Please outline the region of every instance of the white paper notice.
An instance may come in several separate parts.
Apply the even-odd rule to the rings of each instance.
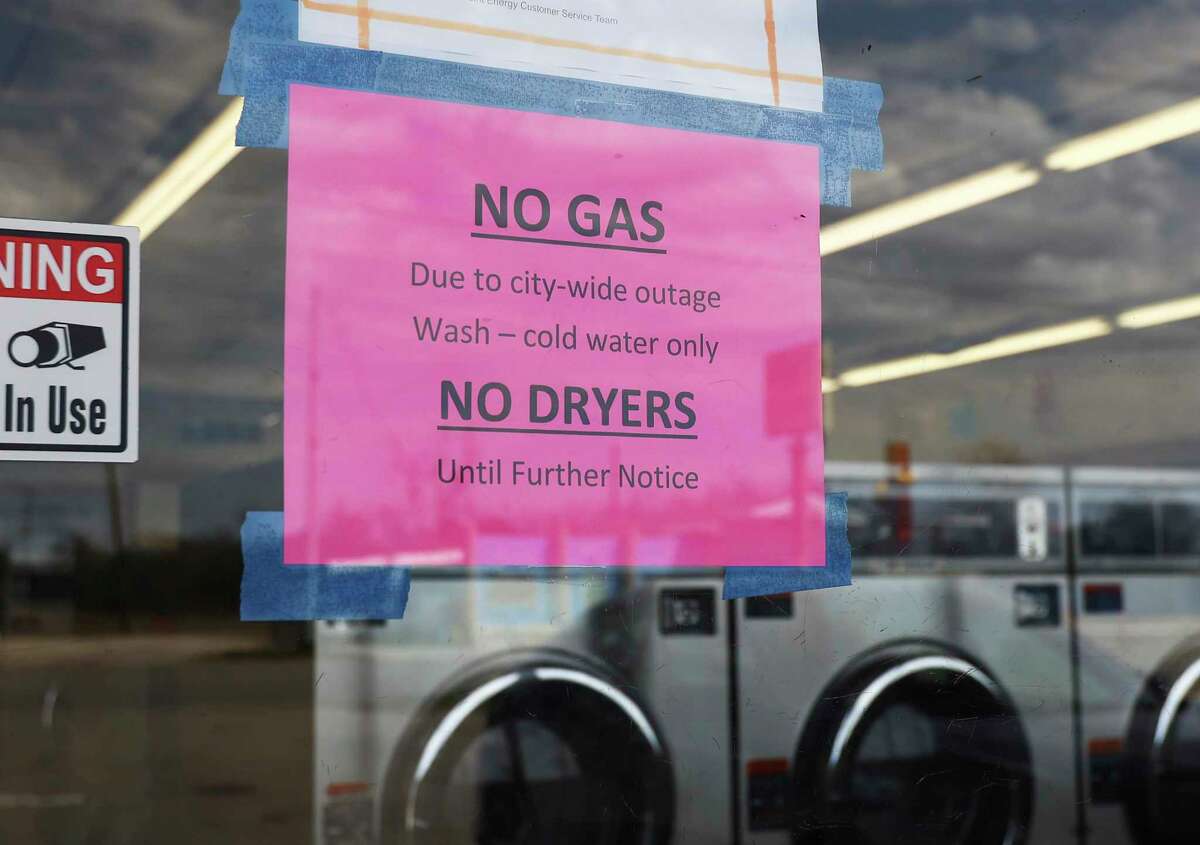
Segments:
[[[300,0],[299,37],[310,42],[366,49],[814,111],[822,110],[822,72],[815,0],[541,0]]]

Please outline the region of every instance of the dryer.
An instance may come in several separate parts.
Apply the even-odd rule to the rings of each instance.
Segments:
[[[727,623],[720,602],[721,571],[668,573],[648,580],[623,570],[416,571],[405,619],[370,625],[319,623],[316,636],[315,839],[321,845],[373,843],[727,843],[732,836]],[[547,560],[542,539],[504,539],[509,552],[516,541],[522,560]]]
[[[760,845],[775,843],[961,843],[1003,845],[1071,842],[1076,826],[1070,637],[1066,614],[1065,501],[1063,472],[1052,468],[917,465],[902,472],[886,464],[830,464],[826,470],[826,489],[849,492],[849,537],[855,555],[852,587],[738,601],[737,615],[740,842]]]
[[[1093,845],[1169,845],[1200,842],[1200,494],[1200,471],[1080,468],[1070,472],[1079,578],[1078,588],[1082,722],[1086,755],[1087,842]]]

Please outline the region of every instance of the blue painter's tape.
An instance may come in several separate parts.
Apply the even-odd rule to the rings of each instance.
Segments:
[[[826,77],[823,112],[805,112],[640,88],[481,67],[473,65],[299,42],[296,33],[298,14],[295,0],[245,0],[234,27],[221,87],[222,93],[244,95],[245,105],[238,131],[238,143],[243,146],[287,148],[289,84],[300,83],[572,116],[581,116],[652,126],[718,133],[815,145],[822,150],[822,203],[849,206],[851,171],[883,169],[883,144],[878,122],[883,90],[877,84]]]
[[[283,43],[298,41],[298,0],[244,0],[241,11],[232,28],[227,56],[219,86],[219,94],[236,95],[245,92],[243,70],[252,43],[260,41]]]
[[[727,569],[722,598],[733,599],[846,586],[851,585],[851,551],[847,531],[847,493],[826,494],[826,567],[740,567]]]
[[[266,621],[344,619],[396,619],[404,617],[410,587],[410,570],[401,567],[335,566],[284,566],[283,561],[283,514],[278,512],[250,512],[242,527],[244,568],[241,591],[241,620],[246,621]]]

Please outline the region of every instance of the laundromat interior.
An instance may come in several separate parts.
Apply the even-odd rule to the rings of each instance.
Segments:
[[[482,2],[475,0],[149,0],[136,4],[10,0],[0,8],[0,842],[22,845],[313,843],[317,845],[1181,845],[1200,841],[1200,7],[1190,0],[864,0]],[[95,276],[97,250],[117,245],[116,276]],[[744,45],[766,38],[751,70],[735,68]],[[54,446],[32,444],[49,406]],[[810,36],[814,71],[796,46]]]

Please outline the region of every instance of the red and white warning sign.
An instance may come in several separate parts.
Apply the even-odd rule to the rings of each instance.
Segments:
[[[126,227],[60,223],[0,218],[0,460],[122,462],[136,462],[138,447],[138,370],[139,258],[138,229]]]

